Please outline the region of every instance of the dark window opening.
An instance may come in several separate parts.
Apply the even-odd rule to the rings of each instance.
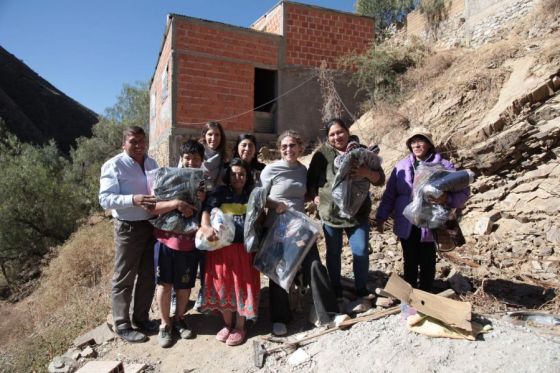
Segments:
[[[254,105],[257,111],[272,112],[274,102],[269,102],[276,98],[276,78],[277,72],[272,70],[268,70],[256,68],[255,71],[255,81],[254,98]],[[262,107],[259,107],[264,104],[267,104]]]
[[[254,106],[255,110],[254,115],[254,128],[255,132],[274,133],[274,128],[275,116],[277,105],[276,99],[277,85],[277,71],[255,68],[254,91]]]

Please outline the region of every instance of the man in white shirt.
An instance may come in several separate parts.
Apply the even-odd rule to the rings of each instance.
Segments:
[[[154,244],[153,227],[147,220],[154,216],[151,212],[157,200],[149,193],[146,172],[157,168],[157,162],[146,155],[146,136],[143,128],[132,126],[123,130],[123,152],[110,159],[101,168],[99,200],[103,209],[111,209],[114,220],[115,254],[115,263],[112,284],[112,304],[113,326],[115,333],[128,342],[143,342],[148,339],[145,333],[154,333],[158,331],[159,325],[148,318],[155,288],[153,250]],[[132,319],[130,315],[130,307],[133,300]],[[133,323],[139,330],[133,329]]]

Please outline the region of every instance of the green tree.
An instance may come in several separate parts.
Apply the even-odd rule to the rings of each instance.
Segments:
[[[451,4],[451,1],[447,0],[421,0],[418,7],[418,11],[423,15],[426,21],[426,30],[428,37],[434,40],[438,38],[438,32],[443,21],[447,20]]]
[[[342,59],[341,63],[354,71],[352,81],[358,87],[359,91],[365,91],[368,97],[368,103],[371,107],[377,100],[382,100],[390,102],[396,100],[400,94],[400,87],[398,78],[406,72],[410,68],[415,66],[430,52],[428,47],[417,40],[416,41],[402,45],[387,41],[377,44],[372,45],[364,54],[347,56]]]
[[[412,10],[414,9],[414,0],[356,0],[355,7],[357,13],[362,15],[369,16],[375,19],[376,28],[378,31],[382,31],[395,22],[402,22],[403,18]]]
[[[91,211],[101,209],[98,202],[99,180],[101,167],[105,161],[122,151],[122,130],[127,126],[136,125],[147,129],[149,120],[149,103],[148,82],[139,82],[134,85],[125,84],[122,89],[115,105],[106,110],[99,123],[93,127],[93,134],[91,138],[82,137],[76,140],[77,146],[70,153],[72,165],[68,175],[69,181],[77,186],[82,199],[87,206],[87,210]]]
[[[74,229],[79,219],[85,215],[77,189],[65,181],[65,174],[70,165],[68,160],[62,157],[54,143],[39,147],[20,142],[15,136],[8,132],[6,125],[0,120],[0,189],[3,193],[2,202],[0,206],[0,267],[8,283],[21,267],[30,260],[39,259],[53,246],[62,243]]]

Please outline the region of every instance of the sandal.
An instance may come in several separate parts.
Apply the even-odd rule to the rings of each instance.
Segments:
[[[225,343],[229,346],[236,346],[244,343],[246,334],[245,330],[234,329],[229,335]]]
[[[221,342],[226,342],[232,331],[231,327],[225,326],[216,334],[216,339]]]

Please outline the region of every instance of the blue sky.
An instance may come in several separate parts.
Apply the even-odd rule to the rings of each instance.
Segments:
[[[175,13],[247,27],[276,4],[278,0],[111,0],[0,0],[0,45],[25,63],[41,76],[69,96],[98,113],[103,113],[106,108],[114,104],[123,84],[150,80],[154,71],[164,32],[167,13]],[[353,11],[354,0],[302,0],[301,2],[349,12]]]

